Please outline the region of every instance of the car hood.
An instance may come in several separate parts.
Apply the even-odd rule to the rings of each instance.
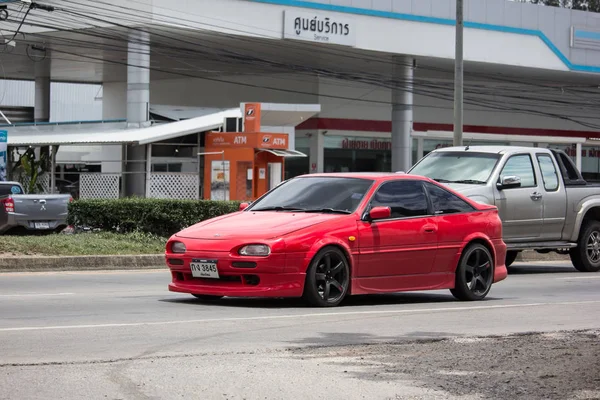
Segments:
[[[485,204],[494,204],[493,193],[488,186],[483,185],[469,184],[445,183],[443,184],[459,193],[480,203]]]
[[[247,238],[260,239],[268,239],[281,236],[314,225],[325,222],[330,222],[342,218],[346,218],[350,215],[313,213],[275,212],[268,211],[254,212],[248,211],[234,213],[204,221],[189,227],[179,232],[175,235],[182,238],[222,240]]]

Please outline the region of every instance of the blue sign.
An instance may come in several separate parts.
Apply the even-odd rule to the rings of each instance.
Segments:
[[[7,146],[7,142],[8,132],[5,130],[0,130],[0,181],[7,181],[7,153],[8,149]]]

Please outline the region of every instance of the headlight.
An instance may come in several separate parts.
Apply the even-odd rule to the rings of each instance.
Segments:
[[[171,251],[174,253],[185,253],[186,251],[186,247],[184,243],[175,241],[171,245]]]
[[[258,244],[254,244],[252,245],[247,245],[243,247],[239,250],[239,254],[245,256],[266,256],[270,254],[270,247],[266,245]]]

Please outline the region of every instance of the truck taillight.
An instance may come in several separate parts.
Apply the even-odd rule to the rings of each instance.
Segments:
[[[9,197],[10,198],[3,199],[0,201],[3,205],[5,210],[5,212],[14,212],[15,210],[14,201],[13,199]]]

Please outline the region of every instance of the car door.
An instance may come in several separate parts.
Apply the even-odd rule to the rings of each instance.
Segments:
[[[359,269],[356,276],[363,277],[375,277],[424,274],[429,273],[432,267],[436,252],[437,242],[437,228],[430,212],[422,181],[402,179],[383,183],[376,191],[370,200],[369,207],[384,206],[391,208],[391,218],[382,220],[368,221],[360,221],[358,230],[359,238]]]
[[[518,176],[521,180],[520,187],[497,189],[495,195],[503,225],[503,236],[506,242],[516,242],[524,240],[530,241],[539,239],[541,234],[543,221],[543,213],[542,190],[536,176],[532,156],[528,153],[511,155],[505,163],[500,173],[499,181],[508,176]]]
[[[565,221],[567,202],[566,190],[559,178],[558,171],[558,167],[555,160],[548,153],[537,153],[536,157],[542,180],[543,191],[542,195],[543,213],[543,228],[541,234],[541,239],[546,240],[561,240]]]
[[[438,231],[437,238],[437,251],[435,260],[431,273],[446,273],[455,271],[457,264],[457,256],[462,246],[466,236],[477,229],[471,217],[471,213],[476,211],[475,208],[451,192],[433,183],[426,182],[424,183],[431,205]]]

